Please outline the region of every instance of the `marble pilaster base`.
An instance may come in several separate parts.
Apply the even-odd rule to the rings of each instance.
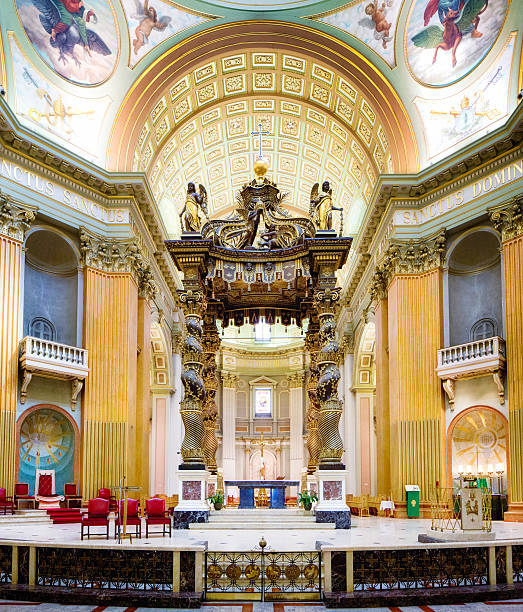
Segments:
[[[209,510],[206,511],[202,510],[173,510],[173,529],[189,529],[189,525],[192,523],[207,523],[209,520]]]
[[[320,510],[316,510],[315,517],[316,515],[316,523],[336,523],[336,529],[351,529],[351,513],[349,507],[345,510],[330,510],[324,511]]]
[[[178,469],[179,488],[178,495],[178,504],[176,507],[178,511],[209,511],[210,506],[207,497],[207,484],[210,474],[204,469]]]

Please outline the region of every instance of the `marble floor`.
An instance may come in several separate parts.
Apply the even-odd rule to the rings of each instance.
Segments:
[[[523,599],[498,602],[470,603],[439,605],[431,605],[392,607],[336,609],[340,612],[360,612],[364,610],[379,612],[514,612],[523,610]],[[0,600],[0,611],[5,612],[134,612],[150,611],[183,612],[178,608],[143,608],[84,605],[69,605],[46,603],[13,602]],[[276,603],[239,603],[222,605],[204,604],[201,609],[205,612],[322,612],[328,610],[322,605],[314,604]]]
[[[315,550],[317,541],[333,546],[355,548],[406,547],[418,545],[418,534],[426,532],[430,527],[430,519],[395,519],[379,517],[358,518],[353,516],[353,527],[349,530],[311,530],[303,529],[285,530],[257,528],[253,525],[245,524],[245,528],[240,530],[174,530],[171,538],[154,535],[146,539],[133,539],[133,548],[182,548],[206,543],[209,551],[249,551],[254,549],[263,535],[268,544],[267,549],[280,552],[302,550]],[[0,525],[0,542],[8,543],[13,541],[22,542],[49,543],[103,547],[117,545],[114,539],[107,540],[100,536],[94,536],[89,540],[80,541],[80,526],[76,524],[70,525],[35,524],[29,523],[22,525],[3,522]],[[496,542],[523,543],[523,523],[506,523],[493,521],[493,531],[496,537]],[[109,533],[114,534],[112,525]]]

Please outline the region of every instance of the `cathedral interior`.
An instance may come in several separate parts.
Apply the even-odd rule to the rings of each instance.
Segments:
[[[216,601],[311,602],[329,607],[397,606],[405,601],[446,603],[523,597],[523,2],[510,0],[7,0],[0,2],[0,599],[73,602],[81,590],[84,603],[193,607]]]

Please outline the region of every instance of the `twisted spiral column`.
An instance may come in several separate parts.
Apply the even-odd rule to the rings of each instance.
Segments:
[[[216,424],[218,413],[216,402],[216,396],[219,382],[216,373],[217,368],[216,357],[217,352],[220,346],[220,341],[213,314],[210,313],[204,317],[203,336],[204,365],[203,372],[203,377],[206,395],[202,413],[204,426],[203,449],[206,467],[212,474],[216,474],[218,469],[216,458],[216,454],[218,447],[218,442],[216,436]]]
[[[318,383],[319,375],[317,364],[317,356],[319,348],[319,330],[318,321],[311,321],[305,340],[305,346],[309,353],[310,358],[309,373],[309,378],[307,384],[307,394],[309,399],[309,403],[306,415],[308,434],[306,445],[309,456],[307,468],[307,473],[312,474],[316,471],[319,462],[322,444],[318,429],[319,405],[316,388]]]
[[[206,305],[203,293],[198,291],[189,290],[180,294],[180,298],[185,316],[185,324],[186,334],[183,345],[182,352],[183,371],[181,377],[184,388],[184,397],[180,404],[180,412],[184,426],[184,437],[181,447],[181,452],[184,465],[193,467],[204,465],[205,461],[203,449],[203,441],[205,432],[202,415],[202,409],[205,398],[205,387],[202,375],[203,366],[202,329],[202,314],[205,310]]]
[[[340,372],[338,367],[339,355],[339,348],[336,338],[335,306],[339,300],[340,290],[328,288],[316,291],[314,297],[314,302],[319,316],[319,341],[320,347],[317,357],[318,374],[319,374],[316,392],[319,403],[318,432],[321,439],[320,469],[326,469],[340,466],[343,452],[343,443],[339,431],[339,423],[342,413],[342,403],[338,396],[338,384],[340,377]]]

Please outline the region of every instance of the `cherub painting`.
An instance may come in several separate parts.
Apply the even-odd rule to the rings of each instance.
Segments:
[[[149,0],[135,0],[136,6],[136,13],[135,18],[141,20],[135,31],[135,37],[133,40],[133,46],[134,54],[137,55],[140,48],[145,44],[149,42],[149,38],[153,29],[160,32],[166,29],[171,21],[170,16],[159,16],[155,7],[149,4]]]
[[[105,80],[112,72],[118,53],[116,27],[109,2],[102,0],[17,0],[18,11],[23,25],[30,40],[41,57],[60,75],[76,83],[93,85]]]
[[[507,8],[507,0],[418,0],[412,9],[407,30],[407,58],[412,72],[420,81],[432,85],[444,85],[449,84],[470,72],[483,58],[493,45],[501,29]]]
[[[207,17],[201,14],[197,15],[189,11],[173,5],[165,0],[122,0],[123,5],[128,24],[131,44],[130,57],[130,63],[133,67],[143,56],[161,42],[169,37],[190,27],[206,21]]]
[[[394,44],[395,31],[403,0],[355,0],[340,8],[332,10],[327,13],[311,18],[335,27],[357,38],[370,47],[391,66],[395,65]]]

